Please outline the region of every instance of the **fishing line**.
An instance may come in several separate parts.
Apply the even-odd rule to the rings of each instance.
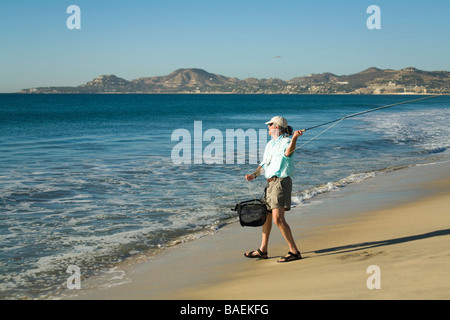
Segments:
[[[295,149],[293,150],[295,151],[299,149],[308,143],[314,140],[327,131],[342,121],[346,119],[354,117],[371,112],[396,106],[409,103],[428,99],[444,95],[442,93],[441,95],[437,95],[429,96],[411,100],[401,102],[387,105],[360,112],[344,116],[344,117],[333,120],[304,129],[301,131],[306,131],[314,129],[329,124],[333,124],[324,130]]]
[[[299,149],[308,143],[314,140],[324,133],[329,130],[333,127],[335,126],[345,119],[346,118],[342,118],[332,122],[336,122],[330,126],[312,138],[301,145],[295,149],[293,150],[295,151]],[[306,129],[305,129],[301,131],[306,131]]]
[[[420,98],[401,102],[387,105],[371,109],[356,113],[347,115],[343,117],[313,126],[302,130],[303,132],[311,130],[325,125],[332,124],[332,125],[328,127],[324,130],[309,140],[300,145],[299,147],[295,148],[293,152],[301,148],[305,145],[318,138],[318,137],[338,124],[342,121],[346,119],[354,117],[379,110],[388,108],[396,106],[413,102],[420,101],[441,96],[448,95],[446,94],[440,94],[438,95],[434,95]],[[257,168],[255,172],[259,171],[262,168],[263,164]]]

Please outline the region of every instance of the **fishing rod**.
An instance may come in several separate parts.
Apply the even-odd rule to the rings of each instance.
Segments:
[[[327,131],[342,121],[346,119],[354,117],[371,112],[392,107],[413,102],[420,101],[444,95],[445,94],[433,95],[416,99],[400,102],[379,107],[364,111],[352,114],[333,120],[304,129],[302,131],[306,131],[330,124],[333,124],[315,136],[298,147],[294,149],[293,153],[294,152],[314,140]]]
[[[301,148],[308,143],[314,140],[324,133],[332,128],[342,121],[346,119],[354,117],[371,112],[396,106],[413,102],[420,101],[436,97],[442,96],[447,94],[441,94],[437,95],[433,95],[416,99],[401,102],[387,105],[367,110],[349,115],[323,123],[301,130],[303,132],[311,130],[325,125],[332,124],[332,125],[328,127],[324,130],[312,138],[293,150],[292,153]],[[255,173],[259,171],[262,168],[263,164],[256,169]]]
[[[343,117],[320,124],[314,126],[303,130],[306,131],[320,127],[329,124],[339,121],[340,121],[357,116],[371,112],[400,105],[409,103],[419,101],[436,97],[441,96],[442,96],[442,94],[440,95],[434,95],[420,98],[402,102],[387,105],[360,112],[353,114],[347,115]]]

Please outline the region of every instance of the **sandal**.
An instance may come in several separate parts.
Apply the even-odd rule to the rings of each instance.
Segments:
[[[244,256],[248,258],[255,258],[264,259],[268,259],[268,254],[267,252],[263,252],[259,249],[255,250],[257,251],[251,251],[247,254],[248,253],[244,253]],[[256,252],[259,254],[255,255],[254,255],[252,254]]]
[[[302,257],[300,253],[300,251],[298,251],[297,254],[295,254],[291,252],[289,252],[287,256],[283,257],[284,260],[277,260],[277,262],[284,263],[284,262],[288,262],[302,259]]]

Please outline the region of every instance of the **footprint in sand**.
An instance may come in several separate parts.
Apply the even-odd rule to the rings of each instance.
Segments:
[[[376,252],[368,251],[360,251],[362,252],[357,252],[349,254],[345,254],[339,257],[338,256],[338,260],[344,260],[342,261],[351,260],[355,260],[360,261],[369,259],[375,256],[386,253],[383,251]]]

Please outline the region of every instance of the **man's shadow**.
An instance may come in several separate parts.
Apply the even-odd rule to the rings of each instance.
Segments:
[[[450,235],[450,229],[445,229],[417,235],[385,240],[377,241],[366,242],[348,245],[316,250],[304,253],[313,253],[323,255],[329,255],[347,253],[357,251],[363,249],[367,249],[398,244],[413,241],[425,239],[440,236],[446,236]]]

